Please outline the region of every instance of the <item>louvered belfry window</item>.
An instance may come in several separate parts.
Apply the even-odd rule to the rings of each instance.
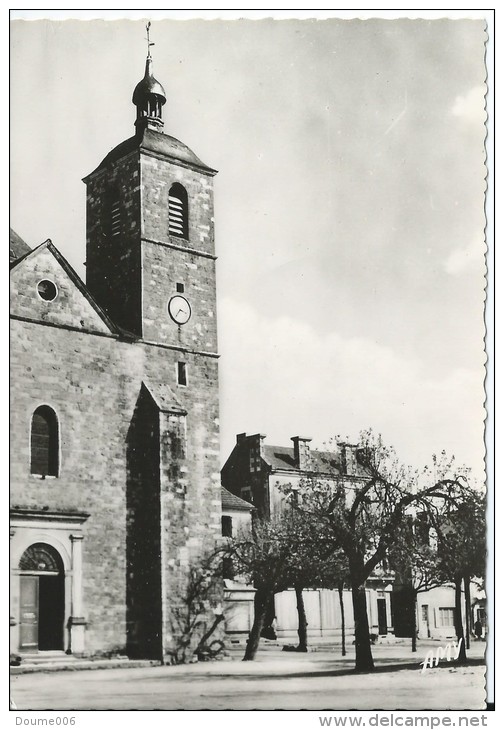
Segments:
[[[120,202],[118,196],[114,196],[111,200],[110,207],[110,232],[112,236],[116,236],[120,235],[121,231],[121,219]]]
[[[112,186],[107,191],[104,200],[104,207],[103,212],[104,216],[103,221],[103,225],[104,235],[111,238],[120,236],[122,232],[122,218],[121,197],[119,191],[116,187]]]
[[[59,449],[58,438],[58,426],[56,414],[49,406],[40,406],[33,414],[31,428],[31,473],[43,476],[57,476],[58,472],[58,453]]]
[[[184,238],[188,238],[188,206],[187,193],[184,187],[178,183],[174,183],[170,189],[168,202],[169,204],[169,234],[175,236]]]

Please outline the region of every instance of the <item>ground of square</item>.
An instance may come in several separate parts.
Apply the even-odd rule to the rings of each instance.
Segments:
[[[353,661],[352,653],[343,660],[337,650],[298,655],[262,652],[255,662],[228,661],[173,667],[158,667],[30,674],[12,677],[12,695],[18,710],[134,710],[302,710],[485,710],[485,665],[476,663],[464,667],[444,662],[438,667],[421,671],[420,662],[425,658],[423,648],[415,655],[408,654],[407,647],[375,647],[376,672],[369,674],[352,673]],[[482,646],[473,655],[473,662],[482,661]]]

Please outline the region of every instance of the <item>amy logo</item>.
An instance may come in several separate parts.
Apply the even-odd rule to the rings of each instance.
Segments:
[[[446,659],[447,661],[456,660],[459,655],[462,641],[461,637],[458,643],[454,642],[449,642],[443,647],[438,647],[435,654],[433,650],[428,652],[423,662],[420,663],[423,674],[427,668],[431,668],[438,666],[440,659]]]

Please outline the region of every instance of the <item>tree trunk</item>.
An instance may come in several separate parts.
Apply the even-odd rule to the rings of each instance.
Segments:
[[[457,577],[455,581],[455,615],[454,620],[457,639],[460,643],[460,651],[457,659],[457,663],[463,663],[467,661],[466,648],[465,649],[464,632],[461,608],[462,608],[461,591],[461,578]]]
[[[464,584],[465,604],[466,626],[466,649],[470,649],[470,639],[472,626],[471,625],[471,607],[470,584],[470,578],[464,575]]]
[[[345,614],[343,597],[343,593],[344,583],[339,581],[338,586],[339,601],[341,616],[342,643],[342,656],[346,656],[345,631]]]
[[[373,671],[374,665],[371,649],[365,590],[363,586],[356,585],[352,585],[352,598],[355,629],[355,641],[356,659],[355,670],[358,672]]]
[[[273,594],[269,591],[264,591],[257,589],[254,600],[254,621],[249,636],[243,661],[249,661],[254,660],[259,645],[261,632],[262,631],[270,599]]]
[[[411,588],[412,614],[412,625],[411,648],[412,652],[417,652],[417,594],[413,587]]]
[[[307,625],[308,627],[303,595],[303,589],[299,586],[295,586],[298,618],[298,631],[299,643],[296,650],[299,652],[308,652],[307,641]]]

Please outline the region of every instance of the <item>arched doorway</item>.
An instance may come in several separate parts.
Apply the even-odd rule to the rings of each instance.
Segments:
[[[62,650],[64,639],[64,569],[61,557],[53,547],[45,543],[35,543],[24,552],[19,562],[20,576],[20,649],[26,651],[37,651]]]

